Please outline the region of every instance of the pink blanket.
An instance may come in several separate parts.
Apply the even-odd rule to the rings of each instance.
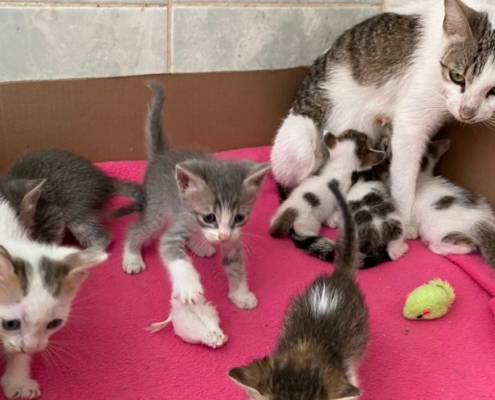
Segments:
[[[165,319],[169,311],[170,286],[166,272],[157,255],[155,242],[143,251],[148,270],[137,276],[129,276],[121,270],[122,249],[126,226],[135,216],[127,217],[115,222],[113,229],[115,239],[109,250],[111,254],[109,261],[94,269],[81,291],[68,326],[53,338],[57,354],[52,362],[49,356],[39,356],[34,363],[33,375],[40,383],[44,400],[137,400],[225,400],[244,399],[244,393],[226,376],[229,369],[267,354],[274,346],[284,311],[291,296],[305,286],[319,273],[331,270],[331,265],[305,255],[287,239],[273,239],[268,234],[269,219],[278,205],[274,179],[269,175],[244,234],[250,285],[259,298],[259,307],[251,311],[239,311],[227,298],[227,283],[217,255],[211,259],[192,258],[201,275],[206,297],[218,306],[224,331],[230,336],[226,346],[216,350],[184,343],[168,328],[154,335],[145,330],[151,323]],[[494,399],[495,343],[495,322],[494,317],[495,273],[476,255],[442,258],[431,253],[418,241],[413,241],[407,254],[400,260],[360,272],[358,279],[365,294],[371,317],[371,344],[359,373],[364,400],[421,399]],[[401,316],[406,295],[416,287],[438,277],[449,281],[458,295],[452,309],[444,318],[434,321],[408,321]],[[109,174],[139,181],[142,177],[145,162],[108,162],[99,165]],[[222,153],[221,157],[248,158],[258,161],[267,161],[270,148],[255,148]]]

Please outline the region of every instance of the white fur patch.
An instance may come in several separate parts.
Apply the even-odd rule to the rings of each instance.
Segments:
[[[330,291],[327,286],[321,286],[313,289],[310,300],[312,308],[315,314],[319,315],[326,314],[330,313],[336,310],[340,302],[340,298],[338,292],[334,290]]]

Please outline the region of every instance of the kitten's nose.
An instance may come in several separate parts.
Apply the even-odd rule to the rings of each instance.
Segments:
[[[230,233],[220,233],[219,236],[220,241],[224,242],[229,240],[231,237]]]
[[[470,107],[462,107],[459,112],[460,116],[462,120],[470,120],[475,116],[476,112],[476,110]]]

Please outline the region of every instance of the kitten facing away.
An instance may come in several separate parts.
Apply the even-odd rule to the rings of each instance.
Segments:
[[[123,270],[131,275],[144,271],[145,267],[140,248],[150,238],[169,224],[159,243],[159,253],[169,273],[172,284],[172,297],[184,303],[201,301],[203,290],[199,276],[185,250],[186,246],[199,257],[211,257],[215,252],[214,244],[222,249],[222,263],[229,278],[229,297],[239,308],[248,309],[257,306],[256,296],[248,289],[240,239],[241,228],[247,223],[259,190],[270,167],[268,163],[258,164],[251,161],[228,161],[216,159],[196,150],[174,151],[170,149],[162,131],[161,113],[164,101],[163,89],[157,82],[150,83],[154,95],[148,118],[147,136],[149,160],[144,179],[146,202],[139,220],[130,225],[124,247]]]
[[[231,369],[228,375],[243,389],[251,400],[325,400],[352,399],[360,396],[356,375],[357,364],[366,350],[369,336],[368,314],[361,291],[355,281],[355,277],[358,266],[358,255],[354,224],[347,204],[336,183],[332,183],[331,188],[336,197],[343,214],[343,227],[336,249],[335,272],[331,275],[322,275],[307,287],[304,293],[294,298],[288,308],[283,324],[282,332],[273,354],[257,360],[246,366]]]
[[[495,268],[495,216],[492,209],[484,197],[454,184],[441,176],[433,176],[433,170],[438,161],[448,150],[450,146],[450,141],[445,139],[432,142],[428,147],[427,153],[423,158],[417,184],[417,190],[413,210],[413,219],[418,226],[422,241],[427,245],[432,252],[440,255],[459,254],[466,254],[479,250],[487,263]]]
[[[140,208],[144,202],[143,190],[139,184],[109,177],[85,158],[63,150],[52,149],[38,151],[26,154],[17,159],[0,181],[0,192],[16,209],[21,220],[39,242],[60,244],[64,237],[65,231],[69,230],[82,246],[106,249],[111,240],[111,233],[101,223],[105,206],[113,195],[121,195],[133,198],[134,204],[130,212]],[[119,215],[125,215],[125,208],[115,212]]]
[[[74,248],[43,244],[30,239],[27,231],[20,221],[16,212],[9,202],[0,193],[0,339],[6,359],[6,369],[0,381],[6,398],[37,398],[40,394],[39,384],[31,379],[30,366],[32,355],[47,348],[50,336],[62,328],[68,320],[72,301],[79,287],[87,275],[91,267],[106,260],[107,254],[102,251],[94,249],[81,250]]]
[[[288,115],[282,124],[275,138],[271,156],[272,168],[275,180],[283,186],[294,188],[321,167],[326,160],[322,138],[324,131],[342,132],[346,129],[354,129],[374,135],[373,127],[378,119],[391,119],[395,132],[391,139],[394,155],[391,167],[391,191],[405,225],[408,238],[417,238],[417,227],[410,222],[419,165],[428,141],[446,121],[454,118],[464,123],[475,123],[490,120],[495,110],[495,8],[492,1],[458,0],[416,1],[404,8],[394,8],[394,12],[378,13],[344,32],[325,53],[313,63],[302,82]]]

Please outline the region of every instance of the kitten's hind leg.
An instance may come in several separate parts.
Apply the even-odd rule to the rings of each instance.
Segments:
[[[190,250],[200,257],[208,258],[213,256],[216,252],[214,247],[208,242],[202,232],[199,231],[195,233],[187,240],[186,245]]]
[[[112,239],[112,235],[100,222],[97,215],[90,216],[87,216],[82,220],[69,221],[68,228],[82,246],[89,248],[89,247],[104,250],[108,247]]]
[[[439,255],[460,254],[468,254],[476,250],[477,246],[473,239],[467,235],[460,232],[453,232],[443,237],[441,242],[431,242],[429,245],[430,250],[434,253]]]
[[[40,396],[40,391],[38,383],[30,378],[30,372],[31,356],[27,354],[7,354],[6,370],[0,381],[5,395],[8,399],[21,398],[33,399]]]
[[[241,242],[230,243],[222,244],[222,263],[223,265],[229,280],[229,298],[239,309],[254,309],[257,305],[258,301],[256,297],[249,289],[246,277],[245,267],[242,253]]]

